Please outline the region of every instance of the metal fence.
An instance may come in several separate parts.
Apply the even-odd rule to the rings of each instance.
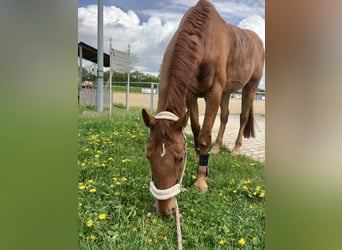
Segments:
[[[158,99],[158,87],[159,83],[151,82],[130,82],[130,85],[128,86],[127,82],[113,82],[112,84],[113,92],[112,90],[113,102],[113,106],[118,105],[126,108],[126,111],[129,111],[129,108],[136,106],[143,107],[150,110],[151,114],[155,110],[157,105]],[[96,88],[81,88],[80,93],[79,104],[84,105],[91,105],[96,106]],[[109,84],[105,84],[104,91],[104,107],[110,107],[110,97]],[[255,101],[261,100],[265,100],[265,92],[257,92],[255,97]],[[239,91],[231,94],[232,98],[241,99],[241,91]]]
[[[151,113],[156,107],[157,102],[156,100],[158,93],[158,83],[152,82],[130,82],[129,87],[127,82],[113,82],[112,87],[113,105],[118,105],[126,107],[126,111],[129,111],[129,107],[136,106],[142,107],[149,108]],[[79,104],[84,105],[96,105],[96,87],[94,88],[81,88],[79,94]],[[109,84],[106,84],[104,88],[104,107],[110,107],[110,95]]]

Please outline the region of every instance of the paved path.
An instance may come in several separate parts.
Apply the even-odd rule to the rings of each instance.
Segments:
[[[255,129],[256,137],[247,139],[243,138],[241,150],[241,154],[248,156],[256,160],[261,161],[265,161],[265,116],[255,115]],[[223,143],[229,150],[233,149],[238,132],[240,124],[239,123],[239,115],[229,115],[228,122],[223,139]],[[213,127],[212,139],[214,143],[215,142],[220,123],[220,118],[218,114]],[[184,132],[192,134],[190,124],[190,122],[186,128]],[[200,123],[202,123],[204,116],[200,114]]]

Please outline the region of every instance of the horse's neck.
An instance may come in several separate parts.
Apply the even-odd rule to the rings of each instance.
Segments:
[[[172,98],[170,98],[167,86],[162,86],[159,90],[158,99],[157,112],[166,111],[172,112],[173,113],[180,117],[186,113],[186,93],[181,93],[183,94]]]

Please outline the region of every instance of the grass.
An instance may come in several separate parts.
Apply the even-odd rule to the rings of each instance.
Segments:
[[[79,193],[79,245],[81,249],[177,249],[176,225],[174,216],[166,218],[157,216],[152,207],[153,198],[148,189],[150,167],[145,155],[145,147],[149,131],[144,125],[138,108],[129,113],[115,113],[115,118],[97,117],[79,115],[79,146],[78,167],[80,172],[78,185]],[[206,194],[193,188],[196,171],[195,155],[191,136],[188,136],[188,161],[183,182],[184,192],[178,195],[178,203],[182,214],[181,225],[184,249],[265,249],[265,209],[264,164],[242,156],[232,156],[226,148],[221,154],[211,156],[209,161],[210,173],[207,179],[209,190]]]

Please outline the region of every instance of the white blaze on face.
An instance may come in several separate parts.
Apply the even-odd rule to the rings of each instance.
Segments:
[[[165,148],[165,144],[163,142],[162,145],[162,154],[159,156],[164,157],[166,152]]]

